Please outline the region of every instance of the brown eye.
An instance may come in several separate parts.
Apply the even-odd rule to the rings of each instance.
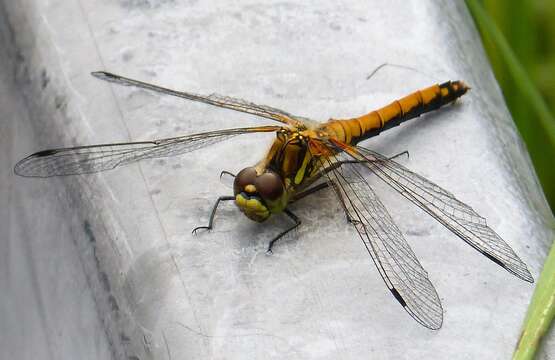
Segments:
[[[237,175],[234,180],[233,188],[234,190],[234,194],[236,195],[242,192],[247,185],[254,185],[255,178],[257,177],[257,173],[255,167],[247,167],[240,171]]]
[[[282,195],[284,190],[283,183],[280,176],[273,172],[267,172],[256,178],[255,183],[258,192],[263,199],[274,200],[278,199]]]

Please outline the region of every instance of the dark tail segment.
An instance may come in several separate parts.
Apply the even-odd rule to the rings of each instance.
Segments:
[[[470,89],[461,81],[449,81],[439,85],[435,85],[415,92],[384,107],[357,118],[342,120],[332,120],[325,124],[327,130],[336,134],[338,139],[349,144],[355,144],[361,141],[377,135],[381,132],[396,126],[407,120],[417,117],[427,112],[435,110],[454,101],[466,93]]]
[[[456,81],[448,81],[439,85],[440,89],[442,89],[442,94],[444,91],[447,95],[443,95],[445,100],[443,103],[444,104],[451,102],[455,100],[463,95],[470,89],[464,82],[458,80]]]
[[[419,116],[424,113],[435,110],[445,105],[454,101],[466,93],[469,89],[469,87],[461,81],[448,81],[439,85],[438,84],[439,93],[437,93],[428,101],[421,104],[420,108],[413,109],[414,113],[407,113],[404,120],[407,120]],[[421,93],[427,89],[420,91]]]

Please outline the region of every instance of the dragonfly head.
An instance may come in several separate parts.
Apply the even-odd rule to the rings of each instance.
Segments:
[[[282,211],[286,204],[285,189],[281,176],[267,168],[263,173],[259,174],[255,167],[247,167],[239,172],[235,178],[233,187],[234,189],[235,202],[242,212],[250,219],[258,222],[262,222],[269,218],[272,212]]]

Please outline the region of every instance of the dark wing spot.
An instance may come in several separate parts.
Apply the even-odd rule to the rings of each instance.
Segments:
[[[400,294],[395,288],[391,288],[389,289],[398,302],[404,307],[408,306],[407,305],[405,301]]]
[[[495,263],[504,268],[506,268],[505,264],[503,264],[500,260],[485,252],[480,251],[482,254]]]
[[[45,150],[37,152],[30,156],[35,157],[43,157],[52,155],[58,152],[58,150],[54,149],[47,149],[49,150]]]

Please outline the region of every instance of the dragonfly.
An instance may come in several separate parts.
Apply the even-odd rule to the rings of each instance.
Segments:
[[[138,88],[253,115],[280,123],[275,125],[224,129],[156,140],[102,144],[43,150],[25,157],[14,166],[14,173],[26,177],[47,177],[94,173],[143,160],[185,154],[240,135],[262,133],[275,133],[275,138],[265,156],[257,163],[242,170],[236,175],[226,171],[220,175],[233,177],[233,195],[220,196],[213,205],[207,225],[195,228],[193,232],[212,229],[219,204],[225,201],[233,201],[244,215],[255,222],[263,222],[274,214],[283,214],[292,220],[292,225],[271,240],[267,248],[270,254],[276,241],[300,225],[302,220],[290,210],[289,205],[326,188],[331,188],[347,219],[362,242],[391,294],[416,321],[427,328],[437,330],[443,325],[443,310],[439,297],[425,270],[381,201],[366,179],[367,175],[375,176],[432,217],[487,258],[522,280],[529,282],[534,281],[526,265],[503,239],[487,225],[486,220],[448,191],[410,170],[396,161],[358,144],[406,121],[454,102],[468,91],[469,87],[463,81],[449,81],[416,91],[385,106],[358,117],[345,119],[331,119],[326,122],[319,122],[274,108],[231,97],[214,94],[207,96],[181,91],[177,91],[103,71],[92,72],[93,77],[116,84]]]

